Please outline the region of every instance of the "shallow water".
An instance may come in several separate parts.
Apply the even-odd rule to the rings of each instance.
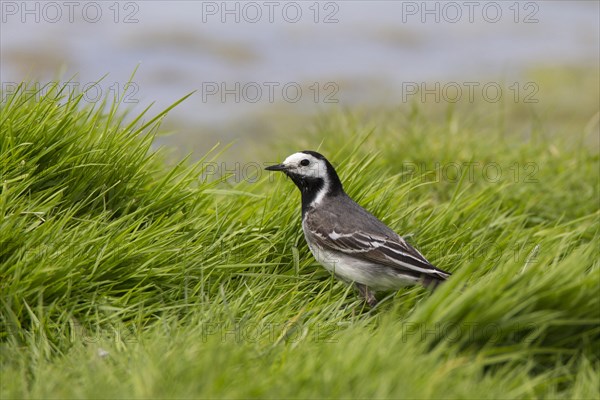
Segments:
[[[506,96],[523,98],[534,91],[523,74],[531,67],[598,64],[599,35],[599,3],[595,1],[571,2],[418,2],[368,1],[328,2],[199,2],[195,1],[103,2],[4,2],[2,6],[1,51],[1,76],[4,92],[10,91],[15,82],[25,79],[45,81],[55,79],[59,70],[62,81],[74,75],[72,87],[87,88],[86,101],[94,102],[106,93],[119,94],[137,111],[156,100],[157,111],[194,89],[198,91],[170,114],[171,126],[188,132],[189,142],[202,142],[206,137],[201,132],[210,132],[213,138],[228,140],[244,137],[249,131],[258,129],[266,115],[281,113],[309,114],[341,106],[411,101],[438,102],[475,97],[495,97],[499,89]],[[129,76],[140,65],[131,85],[126,86]],[[98,86],[92,83],[107,73],[107,77]],[[187,139],[174,142],[185,147]]]

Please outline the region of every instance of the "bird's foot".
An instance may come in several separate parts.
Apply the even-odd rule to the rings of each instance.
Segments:
[[[378,301],[371,290],[366,286],[366,285],[358,283],[354,283],[357,288],[361,296],[371,308],[375,307],[378,303]]]

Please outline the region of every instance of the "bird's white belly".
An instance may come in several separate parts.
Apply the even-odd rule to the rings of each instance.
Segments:
[[[368,279],[367,275],[364,270],[368,263],[358,261],[358,260],[326,250],[314,245],[309,244],[309,248],[317,261],[318,262],[329,271],[343,279],[349,281],[361,283]]]
[[[347,282],[355,282],[363,284],[375,290],[386,290],[397,289],[404,286],[415,284],[416,279],[398,274],[391,267],[383,266],[366,261],[338,252],[334,252],[320,247],[316,245],[312,245],[307,241],[310,251],[318,262],[329,271],[339,278]]]

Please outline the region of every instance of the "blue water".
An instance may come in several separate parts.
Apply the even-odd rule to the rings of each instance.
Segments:
[[[169,119],[185,126],[210,127],[216,131],[233,121],[242,125],[283,104],[288,111],[308,114],[331,107],[404,100],[408,85],[434,81],[456,83],[465,90],[464,82],[481,82],[500,77],[525,85],[524,74],[530,67],[597,64],[599,59],[599,1],[478,2],[471,11],[467,2],[411,2],[378,1],[298,2],[215,2],[179,1],[97,2],[83,10],[87,3],[78,3],[71,16],[64,2],[55,2],[58,6],[44,8],[47,2],[12,2],[2,1],[1,52],[1,79],[5,89],[12,83],[25,79],[52,80],[61,68],[63,78],[78,74],[74,79],[81,87],[109,73],[97,90],[123,94],[130,74],[139,65],[137,73],[126,94],[130,106],[140,110],[154,100],[158,111],[192,90],[199,91],[171,113]],[[297,87],[303,88],[301,97],[296,94]]]

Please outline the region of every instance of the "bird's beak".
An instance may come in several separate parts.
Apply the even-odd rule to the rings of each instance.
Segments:
[[[289,168],[283,164],[277,164],[275,165],[269,166],[265,168],[265,170],[274,171],[285,171]]]

